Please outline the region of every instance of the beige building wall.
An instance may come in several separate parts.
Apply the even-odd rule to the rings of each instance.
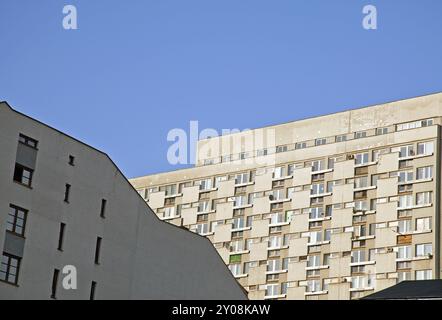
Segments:
[[[230,241],[216,243],[216,247],[229,248],[234,256],[228,264],[253,299],[356,299],[406,279],[437,278],[440,273],[440,218],[434,213],[440,211],[440,159],[439,149],[442,108],[442,94],[435,94],[322,116],[210,139],[198,141],[197,165],[192,168],[131,179],[131,183],[148,200],[166,185],[198,185],[198,180],[211,179],[216,190],[199,190],[199,199],[185,199],[179,194],[165,206],[175,206],[178,212],[191,208],[208,199],[217,204],[233,201],[241,205],[204,215],[194,224],[183,223],[184,227],[194,230],[209,230],[209,237],[213,242],[212,226],[220,224],[233,224]],[[261,144],[249,143],[251,137],[265,142]],[[217,150],[209,156],[204,152],[211,148]],[[156,208],[157,214],[162,215],[163,208]],[[232,148],[215,149],[227,145]],[[263,273],[258,278],[256,269]]]

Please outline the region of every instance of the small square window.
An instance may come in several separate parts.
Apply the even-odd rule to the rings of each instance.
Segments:
[[[368,134],[364,131],[360,132],[356,132],[355,135],[355,139],[365,138],[367,135]]]
[[[383,135],[388,133],[388,128],[377,128],[376,131],[376,135]]]

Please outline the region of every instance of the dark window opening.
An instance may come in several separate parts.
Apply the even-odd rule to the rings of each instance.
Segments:
[[[65,190],[64,201],[68,203],[69,203],[69,198],[71,186],[70,184],[66,184],[65,186]]]
[[[29,168],[23,166],[17,163],[16,162],[14,173],[14,178],[13,176],[14,181],[24,185],[30,187],[32,183],[33,170]]]
[[[100,254],[102,238],[101,237],[97,237],[96,246],[95,255],[95,259],[94,257],[95,264],[99,264],[100,262]]]
[[[101,219],[102,218],[105,218],[105,214],[107,201],[108,200],[102,199],[100,214]]]
[[[71,155],[69,155],[69,165],[74,166],[75,164],[75,157]]]
[[[95,295],[96,287],[97,283],[94,281],[92,281],[91,285],[90,296],[90,300],[95,300]]]
[[[58,247],[57,249],[61,251],[63,250],[63,242],[64,240],[65,226],[67,226],[63,223],[61,223],[60,226],[59,234]]]
[[[57,287],[59,274],[59,270],[58,269],[54,269],[53,277],[52,281],[51,296],[52,299],[56,299]]]

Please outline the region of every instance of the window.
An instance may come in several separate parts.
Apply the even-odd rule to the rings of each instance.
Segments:
[[[24,236],[27,215],[28,211],[26,210],[13,205],[10,205],[9,214],[8,213],[7,224],[6,229],[10,232],[14,233],[20,236]]]
[[[432,177],[432,166],[429,166],[425,167],[417,168],[417,172],[416,176],[417,180],[427,179],[431,179]]]
[[[352,277],[351,282],[351,288],[360,289],[370,288],[374,287],[374,283],[375,279],[374,276],[370,275],[371,276],[360,276]]]
[[[402,195],[404,196],[399,196],[399,208],[408,208],[412,207],[413,203],[413,200],[411,195]]]
[[[277,189],[279,190],[274,190],[270,192],[269,197],[270,200],[272,201],[276,201],[283,200],[284,198],[284,193],[285,195],[284,189]]]
[[[287,146],[277,146],[276,149],[276,153],[280,153],[285,152],[288,150]]]
[[[91,284],[90,296],[90,300],[95,300],[95,296],[96,288],[97,283],[94,281],[92,281]]]
[[[210,209],[210,202],[208,201],[202,201],[198,203],[198,205],[197,212],[200,213],[208,212]]]
[[[418,128],[423,127],[429,126],[433,125],[433,119],[425,119],[427,120],[416,121],[400,124],[396,126],[396,130],[399,131]]]
[[[208,178],[210,179],[207,179],[201,180],[197,182],[197,185],[199,185],[199,189],[202,190],[210,190],[212,187],[212,179]]]
[[[171,218],[175,216],[175,207],[168,207],[164,208],[163,218]]]
[[[288,165],[287,174],[288,176],[292,176],[294,172],[295,165],[294,164],[290,164]]]
[[[319,280],[308,280],[307,283],[306,292],[317,292],[321,291],[321,281]]]
[[[60,224],[59,235],[58,245],[57,249],[60,251],[64,250],[63,249],[63,243],[64,239],[65,227],[66,225],[63,223]]]
[[[248,202],[249,204],[253,204],[256,197],[257,198],[259,197],[263,194],[261,193],[250,193],[248,196]],[[234,199],[235,201],[235,198]]]
[[[329,158],[328,161],[328,167],[329,169],[333,169],[335,165],[335,163],[337,160],[337,158],[333,157],[334,158]]]
[[[406,145],[408,146],[403,146],[399,148],[399,157],[401,158],[413,156],[415,155],[413,145]],[[391,151],[394,152],[395,150],[395,149]]]
[[[313,160],[311,164],[312,168],[312,172],[315,172],[320,171],[325,169],[325,161],[323,160],[315,160],[314,162]]]
[[[416,205],[424,205],[431,204],[432,198],[432,192],[421,192],[416,194]]]
[[[65,187],[64,201],[68,203],[69,203],[69,198],[71,186],[70,184],[66,184]]]
[[[51,293],[51,297],[52,299],[56,299],[57,287],[59,274],[59,270],[58,269],[54,269],[52,283]]]
[[[356,251],[352,251],[351,254],[351,262],[353,263],[357,263],[364,262],[365,260],[365,251],[363,250],[358,250]]]
[[[244,241],[240,240],[236,240],[238,241],[231,241],[230,244],[230,251],[233,252],[240,252],[244,250]]]
[[[301,143],[296,143],[295,145],[295,149],[305,149],[307,147],[307,143],[305,142],[299,142]]]
[[[425,218],[417,218],[416,221],[416,231],[420,232],[431,231],[432,225],[431,221],[431,217],[427,217]]]
[[[280,178],[284,176],[284,167],[276,167],[274,170],[273,174],[273,178],[278,179],[276,178]]]
[[[233,224],[232,228],[233,230],[245,228],[246,226],[246,221],[244,217],[242,216],[243,217],[238,217],[233,219]]]
[[[247,173],[240,173],[242,174],[237,174],[235,178],[235,184],[244,184],[249,182],[249,174]]]
[[[310,232],[309,239],[309,244],[315,244],[321,242],[321,237],[322,235],[320,231],[313,231],[315,232]]]
[[[280,248],[282,244],[282,237],[280,236],[270,236],[269,239],[268,244],[268,248]]]
[[[411,232],[411,220],[400,220],[398,223],[398,233],[402,234]]]
[[[331,240],[331,236],[332,230],[330,229],[325,229],[324,232],[324,241],[329,241]]]
[[[281,269],[281,260],[277,259],[273,259],[275,260],[268,260],[267,263],[267,271],[271,272],[280,271]]]
[[[75,164],[75,157],[71,155],[69,155],[69,165],[74,166]]]
[[[19,142],[32,148],[37,149],[38,141],[22,134],[20,134],[19,137]]]
[[[231,272],[234,276],[238,276],[242,274],[241,267],[241,263],[234,263],[236,264],[231,264],[230,263],[229,268]]]
[[[95,264],[99,264],[100,262],[100,255],[102,239],[101,237],[97,237],[96,243],[96,247],[94,260]]]
[[[328,266],[330,261],[330,258],[331,254],[329,253],[325,254],[323,256],[323,264],[324,266]]]
[[[166,196],[171,196],[176,195],[176,184],[172,184],[174,185],[169,185],[160,187],[159,189],[160,191],[164,191]]]
[[[338,135],[340,136],[336,136],[336,142],[342,142],[347,141],[347,136],[345,135]]]
[[[105,214],[106,210],[107,201],[106,199],[102,199],[101,203],[100,216],[101,218],[105,218]]]
[[[24,185],[30,187],[32,183],[33,170],[29,168],[22,166],[17,163],[15,164],[14,177],[14,181]]]
[[[0,271],[0,280],[4,281],[11,284],[17,285],[18,281],[18,277],[20,265],[20,258],[3,252]]]
[[[401,246],[397,248],[397,258],[400,259],[411,259],[411,246]]]
[[[327,205],[326,208],[325,216],[327,217],[331,217],[333,212],[333,206],[331,205]]]
[[[201,224],[197,224],[194,229],[195,229],[196,233],[200,234],[201,235],[205,235],[209,233],[209,223],[203,223]]]
[[[384,128],[386,127],[382,128],[377,128],[376,131],[376,135],[383,135],[388,133],[388,128]]]
[[[312,184],[311,189],[311,194],[314,195],[319,195],[324,193],[324,183],[321,183],[317,184]]]
[[[289,283],[283,282],[285,283],[281,283],[281,294],[287,294],[288,284]]]
[[[319,267],[320,265],[320,255],[311,255],[313,256],[308,256],[307,261],[307,267]]]
[[[281,212],[277,212],[279,213],[275,213],[271,214],[270,224],[274,224],[285,223],[286,221],[286,214]]]
[[[358,165],[365,164],[369,162],[369,154],[367,151],[366,153],[362,153],[358,154],[355,155],[355,164]]]
[[[280,290],[279,284],[270,284],[266,285],[266,296],[270,297],[279,295],[279,288]]]
[[[368,176],[363,176],[365,177],[359,177],[354,179],[354,188],[357,189],[361,188],[365,188],[369,186],[368,183]]]
[[[362,237],[367,236],[367,229],[366,225],[359,225],[354,227],[354,235],[357,237]]]
[[[419,270],[415,272],[415,280],[431,280],[432,278],[432,270],[430,269],[426,270]]]
[[[417,154],[420,155],[430,155],[434,153],[434,146],[433,142],[426,142],[424,143],[418,143],[417,148]]]
[[[411,272],[407,271],[400,271],[402,272],[398,272],[398,277],[397,282],[408,281],[412,280],[411,279]]]
[[[259,149],[261,150],[257,150],[257,156],[264,156],[268,155],[268,149]]]
[[[433,254],[432,249],[432,244],[430,243],[426,243],[428,244],[417,244],[416,247],[416,257],[424,257],[429,256]]]
[[[398,181],[401,182],[412,182],[414,177],[413,171],[400,171],[402,172],[398,172]]]
[[[365,132],[356,132],[355,135],[355,139],[365,138],[367,135],[367,133]]]
[[[315,145],[318,146],[326,144],[326,138],[319,138],[315,140]]]
[[[370,210],[369,209],[369,202],[365,200],[363,201],[355,201],[354,204],[354,210],[355,212],[362,211],[362,212]]]
[[[235,199],[234,203],[234,207],[239,207],[247,205],[247,197],[245,196],[238,196],[233,199]]]
[[[310,219],[319,219],[324,217],[324,211],[323,207],[312,207],[314,208],[310,208],[309,220]]]

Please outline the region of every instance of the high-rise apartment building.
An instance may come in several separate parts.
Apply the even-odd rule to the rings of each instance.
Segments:
[[[404,280],[440,279],[440,212],[442,93],[425,96],[327,115],[198,141],[196,167],[132,179],[131,182],[161,219],[208,237],[238,280],[247,291],[250,299],[356,299],[388,287]]]
[[[107,155],[56,130],[13,110],[6,103],[0,102],[0,299],[128,299],[245,299],[246,295],[209,241],[184,229],[163,222],[155,215]]]

